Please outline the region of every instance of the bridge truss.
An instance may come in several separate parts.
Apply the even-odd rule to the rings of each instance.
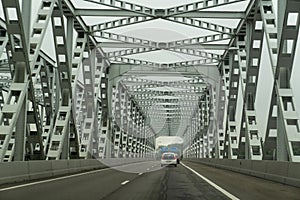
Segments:
[[[300,161],[300,124],[292,84],[292,73],[297,55],[300,18],[300,1],[293,0],[202,0],[166,8],[157,8],[136,4],[121,0],[41,0],[38,11],[34,11],[30,1],[20,4],[19,0],[1,0],[3,17],[0,22],[0,147],[0,161],[19,161],[23,160],[122,157],[152,157],[155,150],[155,138],[162,136],[178,136],[184,139],[184,156],[189,157],[206,157],[261,160]],[[115,30],[144,24],[158,20],[203,31],[206,34],[174,40],[160,41],[137,36]],[[267,109],[266,130],[260,129],[257,104],[260,72],[268,66],[272,74],[272,90]],[[185,58],[170,62],[161,62],[137,57],[154,52],[170,52]],[[235,20],[235,25],[221,24],[220,20]],[[234,11],[227,8],[244,5],[245,9]],[[98,19],[93,23],[88,23],[88,17]],[[53,52],[54,57],[46,51],[48,46]],[[278,10],[272,3],[278,3]],[[267,53],[262,52],[266,45]]]

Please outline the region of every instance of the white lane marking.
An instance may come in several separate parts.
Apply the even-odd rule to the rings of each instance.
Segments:
[[[140,173],[137,175],[142,175],[144,173]]]
[[[24,184],[19,185],[0,189],[0,192],[5,191],[11,190],[24,187],[30,186],[43,183],[51,182],[65,179],[70,178],[71,178],[84,175],[95,173],[108,170],[116,170],[114,169],[118,166],[114,166],[116,167],[107,168],[96,170],[91,171],[82,173],[75,174],[61,177],[49,179],[41,181],[34,182],[30,183]],[[143,164],[150,161],[146,161],[144,162],[136,163],[132,163],[124,165],[122,165],[122,167],[131,166],[129,165]]]
[[[67,176],[60,177],[46,180],[40,181],[24,184],[19,185],[5,188],[0,189],[0,192],[10,190],[24,187],[29,186],[30,186],[43,183],[51,182],[59,180],[61,180],[74,177],[90,174],[99,172],[109,170],[112,168],[104,168],[106,169],[101,169],[93,171],[85,172],[83,173],[75,174]]]
[[[121,185],[124,185],[128,183],[129,182],[131,181],[127,180],[123,182],[122,181]]]
[[[147,170],[150,170],[148,167]]]
[[[182,165],[191,171],[202,179],[204,180],[212,186],[221,192],[228,197],[233,200],[239,200],[239,198],[238,198],[227,191],[216,184],[205,177],[197,172],[191,168],[182,163],[181,163]]]

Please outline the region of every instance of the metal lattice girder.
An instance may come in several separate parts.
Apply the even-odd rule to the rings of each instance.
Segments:
[[[290,78],[293,65],[299,28],[299,2],[288,1],[279,2],[278,19],[278,23],[277,23],[272,2],[273,1],[262,1],[260,7],[266,34],[266,39],[274,77],[274,83],[271,102],[270,106],[266,137],[265,141],[264,158],[274,158],[275,150],[276,149],[277,160],[289,161],[300,161],[297,146],[299,146],[299,137],[296,136],[298,131],[299,121],[294,107],[293,93],[290,84]],[[290,18],[294,18],[298,20],[292,22]],[[277,109],[278,115],[274,113]]]
[[[80,102],[79,106],[77,101],[72,101],[72,110],[71,110],[73,118],[72,119],[71,126],[72,130],[70,136],[70,157],[73,158],[78,158],[79,156],[79,136],[81,129],[81,127],[76,128],[75,124],[81,124],[82,122],[80,121],[74,120],[79,118],[80,113],[80,109],[82,107],[82,103],[84,95],[77,91],[76,90],[78,82],[78,72],[82,63],[83,58],[84,54],[88,54],[88,52],[86,48],[88,41],[88,35],[83,32],[78,32],[73,51],[72,62],[72,72],[71,78],[72,84],[72,92],[73,96],[72,99],[76,99]],[[81,97],[77,98],[78,95],[81,95]],[[79,111],[79,112],[75,112],[75,109]]]
[[[96,111],[93,109],[95,108],[94,95],[95,91],[94,90],[94,80],[95,82],[94,75],[95,63],[93,63],[95,60],[95,50],[93,50],[93,52],[86,55],[88,57],[84,57],[82,70],[83,68],[84,88],[85,88],[84,93],[86,110],[85,117],[83,125],[83,134],[81,138],[81,146],[80,157],[87,158],[91,158],[92,149],[92,141],[94,138],[95,133],[97,128],[96,128],[94,123],[95,121],[95,117]],[[85,151],[82,150],[85,149]]]
[[[169,67],[175,67],[192,66],[199,66],[208,64],[216,64],[220,62],[216,59],[212,58],[213,59],[207,59],[193,60],[178,62],[169,64]],[[216,67],[213,65],[212,65],[212,67]]]
[[[161,94],[162,95],[174,95],[172,94],[179,95],[196,96],[200,96],[204,93],[195,91],[195,89],[188,89],[180,91],[160,91],[148,90],[144,90],[140,91],[140,89],[135,91],[135,90],[131,92],[131,94],[136,96],[137,97],[143,96],[144,99],[147,99],[149,97]],[[147,95],[144,95],[145,94]]]
[[[156,48],[152,48],[143,47],[139,48],[128,49],[116,51],[106,53],[106,56],[107,58],[116,57],[130,55],[136,54],[149,52],[159,50]]]
[[[217,107],[217,115],[218,113],[217,120],[217,125],[216,123],[217,129],[217,134],[216,157],[222,159],[224,154],[224,149],[225,131],[225,125],[224,125],[226,109],[225,102],[226,97],[225,96],[225,86],[221,76],[220,75],[219,83],[220,81],[219,88],[219,92],[217,92],[218,97],[219,99]]]
[[[71,70],[68,50],[70,50],[70,47],[67,47],[64,22],[63,15],[60,1],[54,8],[52,14],[52,24],[54,40],[55,45],[56,49],[56,55],[58,70],[58,76],[60,89],[61,93],[61,97],[59,106],[52,135],[50,141],[49,149],[47,155],[47,159],[54,159],[67,158],[69,153],[69,144],[70,123],[72,115],[71,114],[71,100],[72,96],[71,77]]]
[[[136,44],[145,46],[153,48],[158,48],[160,45],[160,43],[148,40],[137,38],[126,36],[124,35],[107,32],[100,31],[102,32],[96,32],[92,34],[93,36],[98,37],[99,37],[112,40],[120,41],[122,42]]]
[[[198,49],[213,50],[227,50],[229,45],[227,44],[217,44],[211,43],[213,44],[208,43],[204,43],[200,44],[196,43],[192,43],[194,44],[179,45],[178,48],[191,49],[195,49],[200,50]],[[142,45],[126,43],[116,42],[102,42],[97,45],[97,46],[103,48],[140,48],[144,48],[144,46]],[[174,46],[175,45],[171,46],[169,46],[173,48]],[[231,38],[226,38],[229,39]]]
[[[148,99],[138,99],[134,100],[137,102],[141,101],[143,102],[147,102],[154,103],[152,102],[159,103],[180,103],[180,104],[184,102],[183,100],[173,99],[154,99],[156,100]],[[197,101],[198,103],[199,101],[199,100],[195,98],[194,99],[190,99],[186,101],[193,102],[194,102],[196,106]]]
[[[115,157],[119,157],[120,151],[122,134],[121,119],[122,118],[121,113],[120,88],[120,84],[119,84],[114,88],[113,88],[112,112],[114,115],[113,120],[112,118],[113,126],[113,143],[114,149],[113,147],[114,155]]]
[[[233,30],[232,28],[217,24],[209,22],[206,22],[202,20],[194,19],[186,17],[180,17],[174,16],[176,17],[172,17],[164,18],[170,21],[186,25],[203,29],[226,34],[233,34]]]
[[[295,107],[295,100],[291,86],[292,71],[294,66],[296,51],[296,46],[298,39],[300,23],[300,2],[293,0],[288,0],[278,3],[283,6],[278,11],[278,26],[280,29],[278,32],[279,45],[278,52],[278,60],[276,70],[277,72],[275,77],[278,97],[278,133],[282,133],[277,135],[277,152],[278,160],[282,160],[296,162],[300,162],[300,133],[299,129],[300,125],[300,120]],[[294,16],[295,20],[292,20]]]
[[[108,6],[121,9],[121,10],[125,10],[130,11],[136,13],[138,13],[149,16],[155,16],[155,9],[140,5],[127,2],[126,1],[116,0],[110,1],[112,0],[84,0],[84,1],[96,3],[102,5]]]
[[[97,16],[102,17],[100,16],[111,17],[141,17],[145,16],[144,14],[134,13],[130,11],[123,10],[107,9],[100,9],[94,8],[96,9],[88,8],[90,9],[81,8],[77,8],[75,11],[75,15],[78,16]],[[245,12],[237,11],[208,11],[202,10],[201,12],[195,11],[193,11],[176,15],[178,17],[202,18],[211,18],[230,19],[240,19],[245,18]],[[156,15],[157,17],[161,16],[164,11],[165,10],[156,10]]]
[[[114,57],[110,58],[110,61],[120,62],[125,63],[137,65],[149,66],[154,67],[171,68],[179,66],[181,67],[184,66],[196,66],[208,64],[218,63],[218,60],[214,59],[208,59],[194,60],[186,61],[171,63],[155,63],[153,62],[140,60],[127,58],[121,57]]]
[[[276,21],[277,21],[275,14],[275,10],[273,6],[272,0],[263,0],[265,1],[260,1],[260,10],[262,19],[262,23],[258,22],[257,22],[256,26],[259,27],[263,27],[266,34],[266,42],[268,47],[270,59],[272,66],[273,73],[275,74],[277,64],[278,54],[277,49],[278,51],[278,41],[277,37],[278,37],[277,29],[277,25]]]
[[[229,92],[227,110],[227,118],[226,123],[227,121],[226,130],[225,143],[228,143],[228,157],[231,158],[235,158],[237,157],[238,149],[238,133],[236,121],[235,116],[236,112],[238,95],[239,81],[240,72],[239,69],[239,64],[238,59],[237,52],[231,52],[229,56],[230,73],[229,84]]]
[[[101,141],[103,143],[101,140],[102,133],[101,132],[101,116],[102,114],[100,102],[101,96],[101,92],[100,94],[101,88],[101,79],[103,72],[104,71],[102,71],[104,67],[103,60],[104,60],[98,51],[96,51],[96,57],[95,72],[94,91],[94,103],[95,109],[94,107],[95,112],[94,123],[96,127],[95,132],[95,142],[93,146],[94,151],[93,152],[93,156],[103,158],[103,157],[102,153],[100,156],[100,145]],[[104,143],[105,141],[105,136],[104,138]],[[102,151],[103,153],[103,148]]]
[[[115,20],[94,25],[90,27],[90,32],[101,31],[105,30],[110,29],[121,27],[129,25],[131,25],[143,22],[149,21],[155,18],[151,17],[143,16],[141,17],[131,17]]]
[[[196,66],[208,64],[218,63],[218,60],[212,59],[207,59],[195,60],[185,61],[173,63],[157,63],[146,61],[134,59],[127,58],[121,57],[114,57],[109,60],[112,61],[113,61],[125,63],[137,65],[149,66],[153,67],[170,68],[176,67],[181,66],[179,67],[186,66]]]
[[[0,112],[2,110],[3,106],[5,103],[4,97],[3,93],[4,91],[2,87],[0,87]]]
[[[46,60],[42,60],[43,64],[42,62],[41,68],[39,72],[41,84],[41,87],[43,95],[43,101],[44,99],[43,106],[45,110],[44,113],[44,130],[42,136],[43,138],[44,152],[46,152],[47,147],[50,137],[50,133],[52,132],[54,120],[53,119],[53,93],[52,95],[53,88],[51,84],[53,80],[53,74],[51,74],[50,70],[45,61]]]
[[[140,45],[143,47],[155,48],[162,49],[174,48],[182,46],[186,46],[185,47],[190,45],[194,45],[196,44],[201,46],[201,44],[206,45],[208,45],[203,43],[206,43],[220,41],[230,39],[232,38],[232,36],[227,34],[218,34],[199,37],[169,42],[165,43],[166,42],[158,42],[137,38],[131,37],[119,34],[112,33],[106,32],[96,32],[93,34],[95,37],[99,37],[112,40],[119,41],[126,43],[134,44],[136,45]],[[198,49],[202,49],[199,46],[198,47]]]
[[[1,58],[5,48],[6,48],[7,42],[8,44],[8,39],[7,32],[4,28],[0,26],[0,58]]]
[[[99,142],[99,157],[102,158],[107,154],[105,153],[109,154],[110,153],[106,150],[107,146],[106,144],[111,141],[107,141],[108,137],[109,125],[110,121],[109,117],[108,98],[108,79],[106,71],[107,67],[107,66],[104,65],[102,68],[102,74],[100,87],[101,103],[102,116],[101,117],[101,126]],[[101,62],[99,59],[98,62]]]
[[[268,119],[267,123],[266,132],[263,149],[263,160],[276,160],[277,137],[277,132],[278,134],[277,127],[277,116],[278,118],[277,109],[277,105],[276,90],[275,86],[273,86],[269,111]]]
[[[40,91],[40,83],[37,83],[37,78],[40,73],[41,65],[44,65],[44,60],[40,57],[38,61],[41,46],[44,39],[45,33],[49,23],[54,6],[54,1],[49,1],[43,0],[39,9],[37,13],[37,18],[33,25],[32,30],[29,41],[29,49],[30,47],[29,55],[29,59],[31,71],[32,76],[34,77],[32,81],[35,87],[35,93],[42,92],[44,91]],[[27,138],[28,143],[27,144],[29,150],[30,148],[30,159],[41,159],[37,155],[37,150],[44,151],[43,145],[41,145],[41,141],[42,141],[41,137],[45,137],[38,134],[34,134],[35,130],[29,130],[31,132]],[[27,113],[27,123],[30,127],[30,124],[34,124],[36,119],[34,119],[34,111],[29,106]],[[36,94],[42,97],[40,100],[36,95],[36,100],[44,101],[43,96]],[[33,146],[33,150],[31,146]]]
[[[257,89],[262,50],[264,32],[262,27],[255,26],[257,22],[261,20],[261,17],[259,13],[256,13],[254,19],[251,24],[249,22],[248,24],[246,33],[249,39],[246,41],[238,41],[238,48],[241,49],[244,47],[248,48],[243,50],[246,52],[241,53],[240,54],[241,50],[238,51],[240,67],[240,74],[241,72],[240,80],[242,84],[242,91],[244,99],[243,106],[243,116],[241,122],[241,129],[243,129],[243,125],[245,122],[245,130],[241,130],[239,148],[239,152],[243,151],[242,146],[244,142],[245,146],[245,155],[244,155],[246,159],[258,160],[262,160],[262,147],[261,140],[257,124],[257,118],[255,106],[255,102]],[[246,138],[243,139],[242,133],[246,133]],[[243,53],[247,53],[246,56]]]
[[[168,48],[167,50],[181,53],[185,54],[190,55],[206,58],[210,59],[214,58],[212,59],[220,59],[220,55],[212,53],[205,52],[204,50],[201,51],[193,49],[183,48]]]
[[[112,57],[108,59],[111,61],[112,63],[112,61],[131,64],[137,65],[150,66],[160,67],[162,65],[159,63],[155,63],[153,62],[140,60],[127,58],[121,57]]]
[[[34,23],[32,29],[32,33],[30,39],[30,50],[29,59],[31,63],[31,69],[33,69],[35,63],[38,57],[44,36],[50,19],[52,14],[55,2],[55,0],[42,0],[41,5],[39,9],[37,14],[37,18]]]
[[[193,45],[195,45],[196,44],[201,46],[204,43],[206,43],[220,41],[230,39],[233,37],[227,34],[215,34],[213,35],[204,36],[200,37],[192,38],[181,40],[174,41],[170,42],[167,43],[166,48],[174,48],[182,46],[185,46],[184,48],[188,48],[186,46]],[[202,49],[200,48],[198,47],[198,49]]]
[[[226,5],[238,2],[246,1],[244,0],[225,0],[221,1],[215,0],[200,0],[200,1],[193,3],[191,3],[174,7],[166,9],[165,8],[164,15],[165,17],[177,15],[194,11],[197,11],[210,8]],[[220,3],[221,2],[223,3]]]
[[[130,55],[136,54],[149,52],[159,50],[158,48],[148,48],[144,47],[146,48],[140,48],[128,49],[110,52],[106,53],[106,57],[110,58],[111,57],[116,57]],[[220,55],[212,53],[204,52],[206,51],[201,51],[193,49],[175,48],[167,48],[169,49],[164,49],[167,50],[172,51],[189,55],[197,56],[205,58],[212,58],[219,59],[220,57]]]
[[[4,1],[2,4],[7,25],[7,31],[10,41],[10,47],[7,52],[11,57],[15,70],[14,76],[10,90],[15,89],[16,93],[9,92],[9,99],[14,98],[17,93],[24,93],[29,88],[29,92],[28,99],[31,100],[32,111],[32,116],[35,128],[34,129],[39,138],[39,143],[40,147],[43,146],[41,138],[42,131],[41,120],[37,104],[35,100],[34,89],[31,77],[31,71],[29,63],[27,43],[26,41],[22,17],[21,15],[20,6],[18,1]],[[11,155],[6,155],[6,151],[9,152],[8,148],[12,147],[8,145],[11,140],[13,130],[8,129],[5,136],[3,137],[4,143],[0,157],[0,160],[3,161],[4,157],[8,157],[9,162],[13,156],[15,160],[23,160],[25,155],[25,136],[26,128],[25,124],[26,120],[26,102],[27,97],[23,94],[22,98],[16,99],[14,103],[9,100],[4,106],[1,120],[7,121],[9,117],[11,127],[18,125],[14,136],[16,149],[13,146],[14,152],[10,151]],[[10,104],[14,104],[15,110],[11,114],[7,115],[10,109],[5,108],[11,106]],[[44,155],[42,149],[40,148],[39,154],[42,159]],[[20,38],[13,37],[17,34]],[[19,88],[14,84],[20,84]],[[13,152],[16,155],[12,155]]]

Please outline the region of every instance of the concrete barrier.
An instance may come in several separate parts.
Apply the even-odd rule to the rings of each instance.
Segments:
[[[300,187],[300,163],[289,163],[288,170],[288,177],[286,179],[286,184],[291,185],[298,187]]]
[[[28,162],[28,171],[29,179],[31,180],[44,178],[49,177],[51,177],[53,173],[52,172],[52,163],[51,161],[47,162],[43,161],[32,161]]]
[[[250,174],[251,175],[261,178],[265,178],[266,168],[266,163],[264,161],[260,161],[254,160],[252,162],[252,166]]]
[[[18,162],[20,161],[12,162],[4,162],[0,163],[0,185],[4,184],[34,180],[45,178],[49,178],[57,176],[65,175],[73,173],[83,172],[84,171],[98,169],[122,165],[139,162],[148,161],[154,159],[134,158],[112,158],[110,159],[104,159],[100,160],[94,159],[86,159],[64,160],[34,161],[30,161]]]
[[[215,167],[245,174],[250,175],[268,180],[285,184],[293,186],[300,187],[300,163],[285,162],[273,161],[245,160],[235,159],[214,159],[204,158],[200,159],[190,158],[185,160],[193,162],[200,163]]]
[[[53,176],[57,176],[69,173],[69,166],[68,161],[64,160],[53,160],[52,162],[51,160],[52,170],[51,168],[52,174]]]
[[[28,162],[10,162],[8,163],[0,163],[0,184],[3,184],[9,182],[19,182],[29,180],[28,167]]]

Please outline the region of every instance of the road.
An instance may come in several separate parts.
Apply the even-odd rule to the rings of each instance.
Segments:
[[[92,200],[98,200],[103,199],[110,200],[125,199],[136,200],[147,199],[151,200],[180,199],[214,199],[212,200],[224,199],[300,199],[300,188],[292,187],[236,173],[224,170],[208,167],[197,163],[184,162],[176,167],[171,166],[162,168],[158,161],[140,163],[127,165],[116,168],[109,168],[68,176],[20,185],[8,186],[4,186],[0,187],[0,200],[51,200],[73,200],[77,199]]]

